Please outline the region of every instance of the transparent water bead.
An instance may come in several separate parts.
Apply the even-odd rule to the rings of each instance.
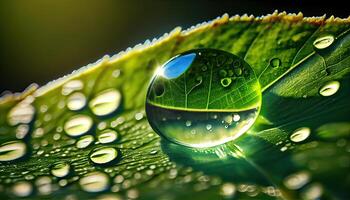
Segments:
[[[67,100],[67,108],[73,111],[81,110],[86,104],[86,98],[84,94],[82,93],[76,92],[69,96]]]
[[[66,83],[62,86],[62,91],[61,91],[63,95],[68,95],[72,93],[73,91],[77,91],[83,89],[84,85],[82,81],[78,80],[72,80]]]
[[[3,161],[11,161],[16,160],[24,156],[27,152],[27,147],[25,143],[21,141],[9,141],[11,142],[6,142],[0,145],[0,162]]]
[[[292,135],[290,136],[290,140],[297,143],[297,142],[301,142],[308,138],[311,132],[310,128],[305,127],[301,127],[303,128],[300,128],[294,131]]]
[[[85,175],[79,180],[79,184],[82,189],[83,190],[87,192],[100,192],[104,191],[109,188],[110,183],[109,176],[106,174],[102,172],[96,171],[92,172],[91,172]]]
[[[90,130],[93,124],[93,123],[92,119],[88,116],[84,115],[76,115],[68,119],[64,125],[64,129],[67,134],[67,135],[75,137],[75,136],[79,136],[84,134]]]
[[[320,95],[325,96],[331,96],[335,94],[339,89],[340,87],[340,83],[337,81],[329,81],[331,82],[327,82],[325,85],[321,87],[319,91]]]
[[[94,149],[90,155],[90,159],[93,163],[98,164],[107,164],[113,161],[118,157],[118,153],[117,149],[116,149],[112,147],[101,147],[103,148],[98,148]]]
[[[203,148],[219,145],[237,138],[248,130],[256,120],[261,106],[261,91],[259,82],[252,68],[242,59],[230,53],[224,51],[212,49],[198,49],[183,53],[171,59],[160,68],[158,69],[149,86],[146,101],[146,114],[150,124],[157,133],[162,136],[173,142],[192,147]]]
[[[32,194],[33,190],[33,187],[31,183],[27,181],[18,181],[20,182],[16,182],[12,187],[12,192],[15,196],[20,197],[26,197]]]
[[[35,112],[35,108],[31,105],[32,100],[28,100],[31,98],[28,98],[19,103],[10,110],[8,114],[8,121],[10,125],[17,125],[22,123],[27,124],[31,122],[33,120]]]
[[[108,89],[103,91],[96,95],[95,99],[94,97],[89,103],[89,106],[93,113],[98,116],[105,116],[110,114],[114,112],[119,107],[121,100],[121,94],[118,90],[114,89]]]
[[[89,146],[94,141],[94,137],[91,135],[87,135],[80,137],[76,144],[76,147],[80,149],[83,149]]]
[[[55,163],[51,168],[51,174],[59,178],[60,178],[67,176],[69,173],[71,168],[69,164],[65,162],[57,162],[59,163]]]
[[[325,35],[327,36],[322,36],[314,40],[313,44],[316,49],[324,49],[328,47],[333,43],[335,39],[334,36],[330,35]]]
[[[98,138],[97,136],[99,142],[103,144],[114,142],[116,139],[117,141],[118,136],[117,132],[115,130],[109,129],[107,129],[103,131],[98,135]]]

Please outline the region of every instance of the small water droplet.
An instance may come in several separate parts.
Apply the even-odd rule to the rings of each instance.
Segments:
[[[94,137],[91,135],[87,135],[80,137],[76,144],[76,147],[80,149],[86,148],[87,147],[94,141]]]
[[[38,192],[39,192],[39,194],[43,195],[47,195],[51,194],[53,190],[52,179],[50,177],[46,176],[42,176],[42,177],[37,178],[35,182],[36,187]]]
[[[77,91],[82,89],[84,85],[82,81],[78,80],[72,80],[66,83],[62,86],[62,94],[66,96],[67,95],[71,94],[73,91]]]
[[[317,49],[324,49],[328,47],[333,43],[335,39],[334,36],[330,35],[326,35],[328,36],[323,36],[316,39],[315,40],[313,43],[314,47]]]
[[[118,135],[116,131],[111,129],[106,129],[108,130],[105,130],[98,135],[98,137],[97,137],[99,142],[103,144],[109,143],[113,142],[118,139]]]
[[[222,68],[219,72],[219,76],[222,77],[226,77],[227,75],[227,71],[223,69]]]
[[[331,96],[335,94],[339,89],[340,87],[340,83],[337,81],[329,81],[331,82],[327,82],[325,85],[321,87],[319,91],[320,95],[325,96]]]
[[[286,177],[283,182],[286,187],[292,190],[296,190],[301,188],[302,187],[310,181],[310,175],[309,173],[305,171],[301,171],[294,174],[292,174]]]
[[[240,115],[238,114],[234,114],[232,118],[234,122],[238,122],[240,119]]]
[[[311,130],[309,129],[311,128],[303,127],[301,128],[300,128],[294,131],[292,135],[290,136],[290,140],[294,142],[301,142],[308,138],[310,134]]]
[[[230,183],[224,183],[221,187],[220,194],[226,198],[231,198],[235,195],[236,191],[236,186],[234,184]]]
[[[188,120],[187,120],[185,124],[186,124],[187,127],[190,127],[192,124],[192,122]]]
[[[29,125],[23,124],[19,125],[16,129],[16,138],[18,139],[22,139],[28,134],[30,127],[29,129]]]
[[[227,87],[232,83],[232,79],[228,77],[224,78],[222,78],[220,82],[223,87]]]
[[[119,69],[117,69],[113,71],[112,74],[112,75],[114,78],[118,78],[120,76],[121,72],[121,70]]]
[[[243,71],[242,70],[241,68],[234,68],[234,72],[236,76],[241,76]]]
[[[143,113],[140,112],[135,114],[135,118],[136,120],[140,120],[144,117]]]
[[[303,199],[308,200],[315,200],[320,199],[321,195],[322,197],[323,192],[323,188],[321,184],[317,183],[314,183],[309,186],[303,191],[301,197],[302,195]]]
[[[90,159],[93,163],[98,164],[106,164],[111,162],[115,160],[118,156],[118,152],[115,148],[109,147],[101,147],[103,148],[98,148],[94,149],[90,155]]]
[[[211,124],[207,124],[206,127],[207,130],[211,130],[212,129],[212,125]]]
[[[82,135],[88,132],[91,128],[93,124],[93,123],[92,119],[88,116],[84,115],[76,115],[72,117],[67,121],[65,122],[64,127],[64,131],[65,131],[67,135],[74,137]]]
[[[18,181],[20,182],[16,182],[12,187],[12,192],[15,196],[20,197],[27,197],[32,194],[33,190],[33,187],[31,183],[27,181]]]
[[[59,163],[55,163],[51,168],[51,174],[59,178],[62,178],[66,176],[70,173],[70,168],[71,168],[69,164],[65,162],[57,162]]]
[[[35,108],[29,103],[25,101],[23,101],[19,103],[10,110],[8,114],[8,120],[9,124],[14,126],[15,125],[23,123],[26,124],[30,123],[33,119],[35,112]]]
[[[150,155],[154,155],[158,153],[158,151],[156,150],[151,150],[150,153]]]
[[[11,142],[6,142],[0,145],[0,161],[12,161],[20,158],[24,156],[27,152],[27,148],[26,144],[21,141],[9,141]]]
[[[72,110],[73,111],[81,110],[86,104],[86,98],[84,94],[82,93],[76,92],[69,96],[67,100],[67,105],[68,109]]]
[[[92,193],[105,191],[106,190],[109,188],[110,184],[109,176],[106,174],[102,172],[96,171],[92,172],[91,172],[85,175],[79,180],[79,184],[82,190],[86,191],[87,192],[92,192]]]
[[[282,63],[280,59],[278,58],[272,58],[270,61],[270,66],[274,68],[276,68],[281,67]]]
[[[119,91],[115,89],[108,89],[103,91],[96,95],[97,96],[90,101],[89,106],[93,113],[98,116],[105,116],[110,114],[117,110],[121,102],[121,95]]]

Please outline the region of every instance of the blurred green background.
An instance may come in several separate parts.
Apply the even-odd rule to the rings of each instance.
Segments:
[[[177,26],[187,28],[198,23],[212,19],[225,13],[232,15],[237,14],[253,14],[257,16],[272,13],[276,8],[280,11],[295,12],[302,11],[305,16],[335,15],[339,17],[349,17],[347,6],[333,0],[329,4],[299,0],[289,1],[280,1],[246,0],[242,1],[228,0],[217,1],[213,0],[190,1],[180,0],[175,1],[157,0],[132,0],[128,1],[114,0],[0,0],[0,94],[6,90],[21,91],[31,83],[35,82],[40,85],[69,73],[75,69],[95,61],[106,54],[112,55],[129,47],[149,39],[157,38]]]

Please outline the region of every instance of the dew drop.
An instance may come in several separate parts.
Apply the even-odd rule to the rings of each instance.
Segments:
[[[90,159],[93,163],[98,164],[107,164],[115,160],[118,156],[118,152],[115,148],[111,147],[101,147],[103,148],[98,148],[94,149],[90,155]]]
[[[116,131],[111,129],[109,129],[102,131],[98,136],[98,138],[97,136],[99,142],[103,144],[109,143],[113,142],[118,139],[118,135]]]
[[[219,72],[219,76],[222,77],[226,77],[227,75],[227,71],[223,69],[222,68]]]
[[[29,129],[29,125],[24,124],[20,124],[22,125],[17,126],[16,131],[16,138],[18,139],[22,139],[28,134],[30,127]]]
[[[334,36],[330,35],[326,35],[328,36],[323,36],[316,39],[315,40],[313,43],[314,47],[317,49],[324,49],[328,47],[333,43],[335,39]]]
[[[89,146],[94,141],[94,137],[91,135],[85,135],[81,137],[80,137],[76,144],[76,147],[80,149],[83,149]]]
[[[89,103],[89,106],[93,113],[98,116],[105,116],[110,114],[117,110],[121,102],[121,95],[119,91],[115,89],[108,89],[103,91],[96,95],[96,97],[92,99]]]
[[[220,194],[226,198],[231,198],[235,195],[236,191],[236,186],[234,184],[230,183],[224,183],[221,187],[221,189]]]
[[[301,171],[294,174],[290,175],[285,178],[283,182],[286,187],[292,190],[296,190],[301,188],[302,187],[310,181],[310,175],[309,173],[305,171]]]
[[[67,105],[68,109],[72,110],[73,111],[81,110],[86,104],[86,98],[84,94],[82,93],[76,92],[78,93],[74,93],[68,97],[67,101]]]
[[[31,183],[27,181],[18,181],[20,182],[16,182],[12,187],[12,192],[15,196],[20,197],[27,197],[32,194],[33,190],[33,187]]]
[[[64,162],[57,162],[59,163],[55,163],[51,168],[51,174],[59,178],[62,178],[67,176],[70,172],[71,167],[70,166],[68,163]]]
[[[6,142],[0,145],[0,161],[13,161],[22,157],[27,153],[27,148],[26,144],[21,141],[9,141],[11,142]]]
[[[242,74],[242,69],[240,68],[234,68],[234,72],[236,76],[241,76]]]
[[[278,58],[272,58],[270,61],[270,66],[274,68],[276,68],[281,67],[282,63],[280,59]]]
[[[73,91],[77,91],[82,89],[84,85],[82,81],[78,80],[72,80],[66,83],[62,86],[62,94],[66,96],[67,95],[71,94]]]
[[[327,82],[325,85],[321,87],[319,91],[320,95],[325,96],[331,96],[335,94],[339,89],[340,87],[340,83],[337,81],[329,81],[331,82]]]
[[[232,79],[227,77],[226,78],[222,78],[220,81],[220,82],[223,87],[227,87],[232,83]]]
[[[76,115],[72,117],[67,121],[65,122],[64,127],[64,131],[65,131],[67,135],[74,137],[82,135],[88,132],[91,128],[93,124],[93,123],[92,119],[88,116],[84,115]]]
[[[317,183],[314,183],[312,184],[305,189],[305,191],[303,191],[301,195],[304,198],[302,199],[309,200],[315,200],[320,199],[321,195],[322,197],[323,192],[323,188],[321,184]]]
[[[294,131],[292,135],[290,136],[290,140],[297,143],[297,142],[301,142],[308,138],[310,134],[311,130],[309,129],[311,128],[304,127],[300,128]]]
[[[160,135],[173,142],[187,146],[201,148],[211,147],[222,144],[235,139],[242,135],[251,127],[259,113],[261,102],[261,91],[259,82],[252,68],[243,59],[228,52],[212,49],[198,49],[185,52],[168,61],[156,72],[149,86],[146,101],[146,116],[152,128]],[[230,70],[233,77],[229,76],[227,70],[222,68],[228,65],[217,66],[216,63],[224,61],[234,63]],[[234,68],[240,68],[245,76],[234,77]],[[162,94],[157,96],[157,92],[159,85],[162,85]],[[205,64],[208,68],[205,73],[201,69]],[[228,115],[230,123],[224,121]],[[224,88],[230,86],[230,89]],[[236,73],[241,74],[237,70]]]
[[[33,120],[35,112],[35,108],[29,103],[25,101],[19,103],[10,110],[8,114],[8,121],[10,125],[17,125],[22,123],[27,124],[31,122]]]
[[[79,180],[79,184],[82,190],[86,191],[87,192],[92,192],[92,193],[105,191],[106,190],[109,188],[110,184],[109,176],[106,174],[102,172],[96,171],[92,172],[91,172],[85,175]]]

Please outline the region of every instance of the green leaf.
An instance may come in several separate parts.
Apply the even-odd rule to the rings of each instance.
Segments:
[[[257,18],[244,16],[228,18],[227,15],[189,30],[182,31],[178,28],[156,41],[138,46],[110,58],[106,56],[99,62],[88,66],[38,89],[34,85],[21,94],[3,96],[0,103],[0,158],[13,158],[21,153],[21,144],[25,143],[27,155],[13,161],[0,161],[0,198],[5,199],[14,198],[25,193],[30,186],[34,188],[28,199],[56,198],[61,199],[77,198],[82,199],[132,198],[149,199],[217,199],[234,197],[238,199],[254,198],[259,199],[298,199],[303,198],[348,199],[350,162],[349,157],[349,137],[350,41],[350,23],[348,19],[328,18],[305,18],[301,15],[273,14],[265,17]],[[230,52],[244,59],[253,69],[259,78],[263,93],[260,117],[251,129],[239,139],[221,146],[208,149],[192,149],[170,143],[161,139],[150,127],[144,113],[145,98],[149,82],[156,68],[172,57],[186,51],[199,48],[214,48]],[[94,124],[90,127],[75,127],[78,132],[95,136],[108,127],[118,132],[118,138],[113,144],[94,143],[85,148],[76,148],[78,138],[67,135],[65,123],[76,115],[88,117]],[[121,98],[103,98],[95,103],[108,114],[100,116],[88,105],[76,111],[67,109],[70,90],[77,90],[89,102],[112,88],[121,93]],[[106,191],[97,193],[83,192],[82,176],[94,171],[101,171],[111,177]],[[91,151],[102,147],[112,147],[117,149],[117,158],[108,165],[96,164],[89,159]],[[71,167],[71,173],[63,178],[53,176],[50,170],[58,162],[67,162]],[[327,48],[319,49],[314,47],[315,40],[331,34],[335,40]],[[341,86],[332,96],[323,96],[318,90],[335,81]],[[298,137],[309,136],[298,143],[290,139],[293,133],[303,127],[311,132],[298,133]],[[4,143],[16,140],[18,144],[4,149]],[[19,180],[29,184],[19,185]]]

